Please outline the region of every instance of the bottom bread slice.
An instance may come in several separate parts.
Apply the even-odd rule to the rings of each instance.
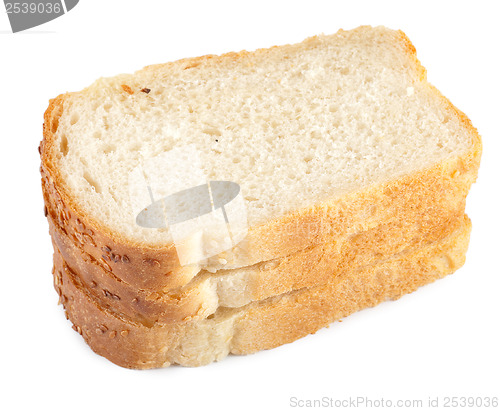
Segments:
[[[372,307],[384,301],[398,298],[451,273],[463,265],[470,235],[470,221],[465,215],[461,226],[450,235],[425,247],[404,252],[378,264],[347,271],[320,286],[298,290],[236,308],[221,308],[208,318],[180,324],[146,326],[126,319],[98,304],[67,265],[57,251],[54,255],[54,282],[68,317],[74,323],[73,327],[96,353],[123,367],[144,369],[162,367],[177,364],[188,366],[197,366],[220,360],[229,354],[249,354],[260,350],[273,348],[313,333],[329,324],[364,308]]]

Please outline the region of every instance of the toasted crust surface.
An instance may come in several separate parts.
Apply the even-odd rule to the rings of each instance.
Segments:
[[[78,275],[82,283],[100,304],[131,319],[149,326],[155,323],[163,324],[209,317],[221,306],[236,307],[301,288],[317,286],[354,267],[365,266],[388,258],[407,249],[420,247],[449,235],[463,223],[463,209],[461,213],[433,218],[432,214],[423,215],[418,219],[403,220],[396,223],[385,224],[362,233],[341,239],[335,237],[326,243],[306,248],[291,255],[239,269],[221,270],[216,275],[202,270],[188,285],[172,291],[153,291],[139,290],[118,279],[101,263],[94,259],[49,219],[51,235],[56,249],[60,252],[69,268]]]
[[[396,223],[402,220],[411,220],[423,215],[430,215],[439,220],[445,220],[447,216],[463,210],[467,193],[477,176],[480,158],[480,146],[476,146],[465,158],[455,158],[418,173],[378,186],[370,187],[364,192],[351,194],[327,204],[320,204],[312,210],[303,211],[286,217],[282,224],[274,224],[266,231],[263,227],[255,228],[255,234],[250,233],[241,249],[252,253],[253,257],[239,260],[240,265],[245,266],[289,255],[308,247],[325,243],[335,236],[340,238],[365,232],[383,223]],[[42,170],[45,203],[51,217],[66,234],[78,242],[88,255],[104,264],[117,278],[134,287],[152,291],[174,289],[188,284],[202,268],[197,266],[180,267],[174,246],[156,249],[143,248],[114,240],[91,224],[85,215],[79,213],[65,201],[55,182]],[[229,269],[239,264],[232,263],[217,267]],[[113,260],[105,258],[107,254],[115,256]],[[292,245],[293,241],[301,243]]]
[[[396,299],[444,276],[453,272],[464,264],[470,231],[470,221],[465,216],[461,227],[447,237],[419,250],[409,251],[376,265],[347,271],[321,286],[306,288],[234,309],[221,309],[210,319],[191,321],[185,324],[156,325],[151,328],[129,320],[99,305],[79,279],[78,275],[68,268],[58,251],[54,255],[54,283],[69,319],[73,322],[75,330],[80,333],[94,351],[121,366],[131,368],[152,368],[178,364],[189,366],[199,366],[221,359],[230,353],[247,354],[285,344],[312,333],[332,322],[364,308],[371,307],[389,299]]]

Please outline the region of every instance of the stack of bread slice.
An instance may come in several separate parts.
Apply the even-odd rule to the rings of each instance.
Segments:
[[[465,213],[465,198],[478,173],[482,142],[471,122],[430,84],[409,40],[402,32],[383,28],[361,27],[354,30],[310,38],[301,43],[248,52],[196,58],[147,67],[135,73],[102,79],[80,92],[67,93],[52,100],[45,115],[44,138],[40,146],[43,195],[54,249],[54,282],[67,316],[92,349],[117,364],[128,368],[152,368],[178,364],[194,367],[219,360],[231,353],[246,354],[292,342],[354,312],[403,295],[455,271],[464,263],[471,225]],[[169,229],[141,227],[131,203],[128,175],[142,163],[182,146],[196,147],[201,159],[201,166],[209,181],[232,181],[239,184],[246,208],[248,233],[237,245],[201,260],[182,265]]]

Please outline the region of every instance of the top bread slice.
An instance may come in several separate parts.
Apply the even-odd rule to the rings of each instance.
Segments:
[[[63,94],[52,101],[45,115],[44,136],[41,147],[43,185],[46,199],[54,202],[55,217],[60,227],[87,247],[93,258],[103,259],[116,277],[142,289],[173,288],[185,285],[202,269],[213,270],[237,268],[288,255],[309,246],[322,243],[334,233],[340,236],[356,234],[403,216],[409,208],[425,206],[441,209],[446,215],[451,195],[441,187],[451,185],[461,176],[468,176],[460,192],[464,200],[471,183],[475,180],[481,152],[481,140],[468,119],[426,81],[425,71],[416,58],[415,50],[403,32],[381,28],[362,27],[328,36],[317,36],[300,43],[251,52],[230,53],[220,56],[207,56],[148,67],[137,72],[99,80],[80,92]],[[168,230],[149,229],[138,226],[130,202],[127,177],[135,167],[163,153],[185,145],[194,145],[200,154],[203,170],[208,179],[233,181],[239,184],[245,200],[249,229],[247,237],[235,247],[199,264],[181,266]]]

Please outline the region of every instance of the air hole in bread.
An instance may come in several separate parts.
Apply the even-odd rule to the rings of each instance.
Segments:
[[[62,155],[62,156],[66,156],[68,153],[69,148],[68,147],[68,141],[66,136],[64,135],[61,136],[60,145],[60,151]]]
[[[220,136],[222,135],[221,131],[215,128],[207,128],[202,131],[202,132],[209,135],[216,136]]]
[[[305,162],[309,162],[314,159],[313,155],[307,155],[303,157],[303,161]]]
[[[56,133],[56,132],[58,128],[59,122],[59,117],[55,117],[52,121],[51,125],[51,129],[52,133]]]
[[[107,144],[103,146],[103,153],[108,154],[114,152],[116,150],[116,146],[113,144]]]
[[[92,176],[87,172],[85,172],[83,176],[83,177],[90,186],[92,190],[93,191],[100,194],[101,192],[101,188],[100,186]]]
[[[70,119],[70,124],[73,125],[77,123],[79,119],[79,115],[77,113],[73,113]]]
[[[141,148],[141,144],[139,142],[135,142],[137,143],[133,144],[129,147],[129,151],[133,151],[136,152],[140,150]],[[166,148],[165,151],[167,151]]]

